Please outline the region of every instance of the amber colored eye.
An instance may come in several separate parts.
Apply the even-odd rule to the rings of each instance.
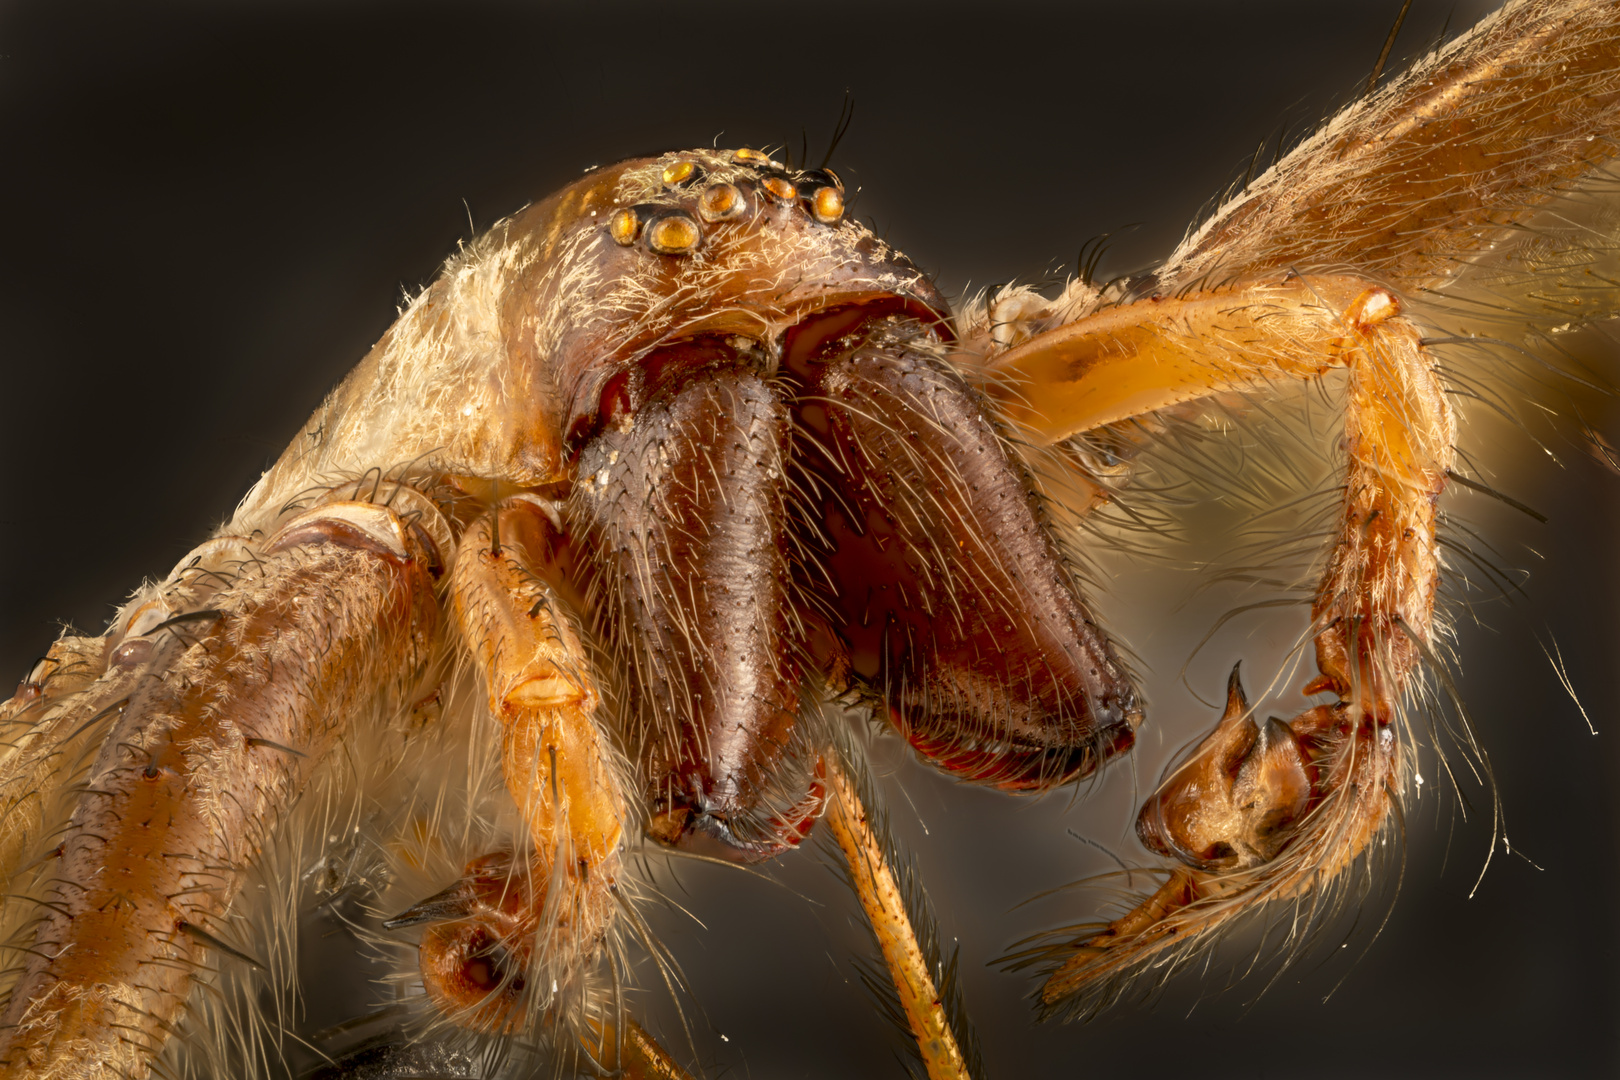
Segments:
[[[700,215],[707,221],[716,221],[730,218],[740,215],[747,207],[740,189],[728,183],[717,183],[706,189],[700,197],[698,207]]]
[[[797,191],[795,185],[783,176],[767,176],[761,184],[767,194],[777,201],[784,202],[790,201],[796,197]]]
[[[635,242],[640,230],[640,221],[638,216],[633,210],[625,208],[615,212],[610,219],[608,227],[610,235],[617,244],[627,246]]]
[[[825,224],[833,224],[840,220],[844,212],[844,200],[842,192],[836,187],[827,186],[816,189],[810,200],[810,208],[813,216],[819,221]]]
[[[744,147],[734,152],[732,156],[733,163],[762,168],[779,168],[778,164],[765,153]]]
[[[678,185],[691,179],[696,171],[696,165],[690,160],[680,160],[667,165],[663,171],[663,182],[667,185]]]
[[[702,236],[697,222],[684,212],[675,211],[656,218],[647,228],[647,242],[652,251],[662,254],[682,254],[694,249]]]

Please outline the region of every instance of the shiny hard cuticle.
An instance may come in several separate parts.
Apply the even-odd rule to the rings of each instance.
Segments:
[[[727,183],[717,183],[707,188],[700,197],[698,207],[700,215],[707,221],[716,221],[731,218],[741,214],[745,208],[744,199],[740,190],[734,185]]]
[[[775,200],[783,202],[790,201],[796,197],[797,193],[796,186],[789,180],[784,177],[772,175],[765,178],[762,182],[762,186],[766,193]]]
[[[835,187],[827,186],[816,189],[810,199],[810,206],[812,214],[817,220],[825,224],[835,223],[842,218],[845,206],[842,193]]]
[[[635,242],[640,232],[640,219],[632,209],[623,208],[615,212],[609,219],[608,230],[614,241],[622,246],[627,246]]]
[[[113,668],[128,669],[137,666],[145,661],[153,651],[153,644],[149,639],[137,638],[123,643],[114,650],[110,661]]]
[[[691,180],[697,170],[695,164],[689,160],[680,160],[667,165],[662,172],[663,182],[667,185],[677,185]]]
[[[768,168],[778,168],[777,163],[768,155],[762,152],[744,147],[734,152],[732,156],[733,163]]]
[[[646,229],[647,242],[650,249],[660,254],[670,255],[687,253],[696,247],[702,235],[696,221],[684,212],[671,212],[654,219]]]

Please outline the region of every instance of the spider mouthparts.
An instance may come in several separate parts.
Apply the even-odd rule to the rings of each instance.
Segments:
[[[827,794],[819,759],[803,796],[792,805],[774,812],[762,808],[734,811],[682,800],[655,813],[648,825],[648,835],[663,844],[685,852],[740,864],[749,864],[768,860],[796,847],[808,834],[825,809]]]
[[[649,835],[680,851],[735,863],[747,864],[766,860],[788,849],[791,845],[779,842],[751,841],[740,837],[726,816],[688,807],[676,807],[656,816],[649,827]]]
[[[384,929],[392,930],[429,923],[462,920],[470,917],[475,913],[461,882],[457,882],[444,890],[415,904],[381,924]]]

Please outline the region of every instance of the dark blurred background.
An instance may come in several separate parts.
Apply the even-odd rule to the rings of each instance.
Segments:
[[[833,162],[859,194],[853,211],[938,276],[945,291],[1069,271],[1089,237],[1116,232],[1104,273],[1134,270],[1166,255],[1189,222],[1261,152],[1265,162],[1365,85],[1400,2],[1294,3],[722,5],[317,2],[149,3],[8,0],[0,9],[0,464],[0,657],[19,676],[67,621],[96,631],[142,575],[160,575],[222,519],[321,398],[459,242],[596,163],[688,145],[807,147],[818,162],[848,95],[856,114]],[[1572,443],[1532,493],[1549,526],[1512,522],[1498,535],[1503,564],[1530,567],[1528,594],[1463,627],[1464,687],[1493,756],[1514,845],[1543,869],[1500,850],[1475,898],[1467,898],[1490,844],[1489,797],[1474,789],[1467,817],[1436,782],[1409,821],[1405,883],[1380,936],[1381,902],[1271,984],[1253,977],[1220,994],[1242,949],[1210,973],[1183,972],[1155,1007],[1122,1006],[1086,1027],[1034,1026],[1024,980],[984,966],[1024,933],[1094,914],[1095,900],[1078,895],[1065,916],[1011,909],[1032,894],[1109,866],[1070,829],[1141,858],[1128,837],[1129,807],[1161,765],[1120,769],[1094,800],[1019,802],[961,788],[913,768],[895,746],[879,747],[900,829],[914,844],[949,937],[961,939],[968,997],[993,1075],[1611,1076],[1616,1068],[1616,712],[1613,706],[1616,484]],[[898,1075],[890,1041],[847,962],[849,903],[809,853],[775,868],[782,885],[702,867],[680,872],[705,929],[669,919],[669,943],[685,968],[700,1060],[711,1076]],[[1493,4],[1417,0],[1399,38],[1391,66],[1474,21]],[[1181,703],[1172,667],[1149,678],[1160,758],[1214,719]],[[1556,641],[1601,737],[1593,740],[1537,642]],[[1150,627],[1179,615],[1116,611],[1099,603],[1111,622]],[[1216,670],[1248,652],[1238,639],[1209,660]]]

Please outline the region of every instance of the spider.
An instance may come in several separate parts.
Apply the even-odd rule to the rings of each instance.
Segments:
[[[1153,777],[1150,773],[1148,778],[1149,782],[1152,782]],[[1157,716],[1157,712],[1155,712],[1155,716]],[[1154,700],[1157,701],[1157,699]],[[1154,707],[1157,708],[1157,706]]]

